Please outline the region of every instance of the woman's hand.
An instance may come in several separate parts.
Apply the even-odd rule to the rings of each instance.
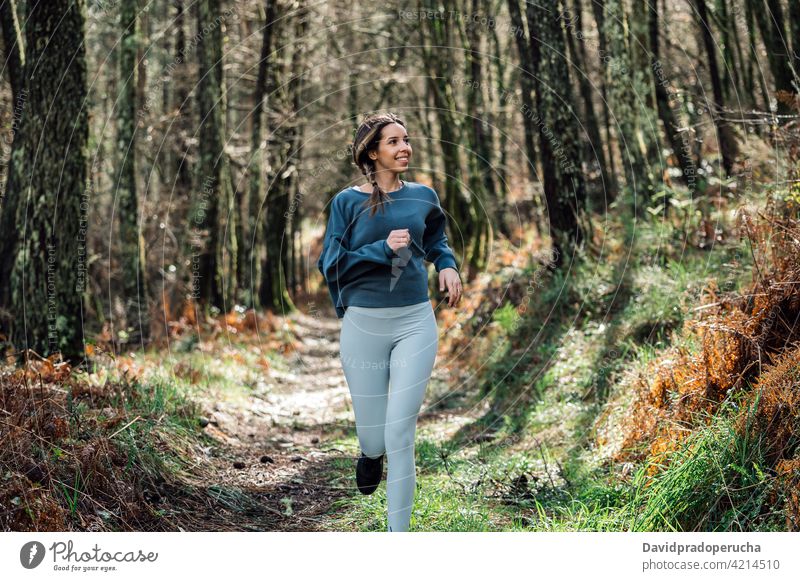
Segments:
[[[462,293],[462,285],[458,271],[453,268],[444,268],[439,273],[439,290],[444,291],[446,287],[448,291],[448,305],[452,307],[457,304],[461,297]]]
[[[400,248],[407,247],[410,243],[411,239],[409,229],[404,229],[392,230],[387,238],[387,242],[391,249],[396,253]]]

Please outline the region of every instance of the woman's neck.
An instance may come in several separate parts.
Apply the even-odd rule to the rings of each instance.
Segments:
[[[399,179],[399,177],[395,175],[393,178],[383,178],[377,177],[375,178],[379,186],[383,191],[389,193],[401,189],[405,185],[403,181]]]

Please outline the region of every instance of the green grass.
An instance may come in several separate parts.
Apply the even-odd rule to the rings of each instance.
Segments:
[[[720,413],[708,428],[698,431],[672,456],[668,466],[652,479],[644,478],[648,465],[641,465],[629,481],[620,479],[603,468],[592,468],[575,455],[565,465],[557,467],[556,458],[545,451],[551,474],[545,469],[541,458],[530,452],[512,450],[502,445],[480,445],[456,447],[449,443],[418,438],[416,447],[418,476],[411,531],[633,531],[750,530],[761,531],[782,530],[783,517],[769,506],[768,499],[775,481],[765,466],[763,451],[757,442],[737,436],[732,427],[732,414]],[[353,483],[353,463],[352,459],[340,459],[335,466],[340,476],[338,486],[352,486],[352,494],[334,506],[328,527],[332,530],[379,531],[385,526],[386,502],[385,482],[372,496],[360,496]],[[353,436],[338,443],[350,448],[357,445]]]
[[[622,524],[618,503],[622,494],[619,488],[606,487],[595,481],[574,488],[577,482],[571,482],[569,486],[555,473],[551,479],[544,473],[541,459],[522,452],[510,452],[502,446],[477,445],[454,449],[452,445],[419,438],[416,445],[417,473],[415,500],[410,531],[534,531],[621,530]],[[355,489],[352,458],[336,461],[337,486],[352,486],[352,494],[336,503],[329,513],[330,521],[326,527],[331,530],[380,531],[386,527],[386,494],[385,481],[371,496],[363,496]],[[347,446],[347,442],[356,443],[353,438],[340,441],[339,445]]]
[[[710,420],[710,425],[692,434],[676,453],[670,456],[668,465],[645,487],[645,465],[637,474],[633,483],[636,494],[632,502],[636,511],[635,530],[646,531],[656,530],[753,531],[782,530],[783,517],[773,512],[768,500],[775,481],[768,468],[761,440],[746,429],[744,437],[735,431],[732,422],[738,406],[728,405]]]

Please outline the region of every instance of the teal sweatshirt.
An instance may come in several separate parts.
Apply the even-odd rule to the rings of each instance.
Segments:
[[[430,187],[414,182],[405,182],[400,189],[388,194],[391,199],[371,217],[367,206],[370,194],[362,192],[355,186],[343,190],[334,196],[322,250],[317,265],[326,281],[338,318],[343,318],[347,306],[380,307],[414,305],[428,300],[428,271],[423,261],[433,262],[437,273],[445,268],[457,269],[456,260],[445,233],[446,217],[441,207],[437,193]],[[386,241],[391,230],[409,228],[411,243],[395,253]]]

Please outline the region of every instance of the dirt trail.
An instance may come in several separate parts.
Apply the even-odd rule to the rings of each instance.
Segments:
[[[244,402],[204,402],[209,424],[203,430],[218,443],[206,450],[201,472],[209,502],[207,512],[201,520],[191,519],[192,530],[207,526],[207,531],[221,529],[299,531],[318,530],[335,499],[353,494],[349,481],[331,485],[328,476],[334,460],[348,459],[349,453],[331,446],[327,441],[344,434],[352,422],[348,391],[338,358],[338,343],[340,324],[337,319],[312,317],[296,311],[287,317],[299,341],[296,351],[287,356],[285,368],[273,367],[258,381]]]

